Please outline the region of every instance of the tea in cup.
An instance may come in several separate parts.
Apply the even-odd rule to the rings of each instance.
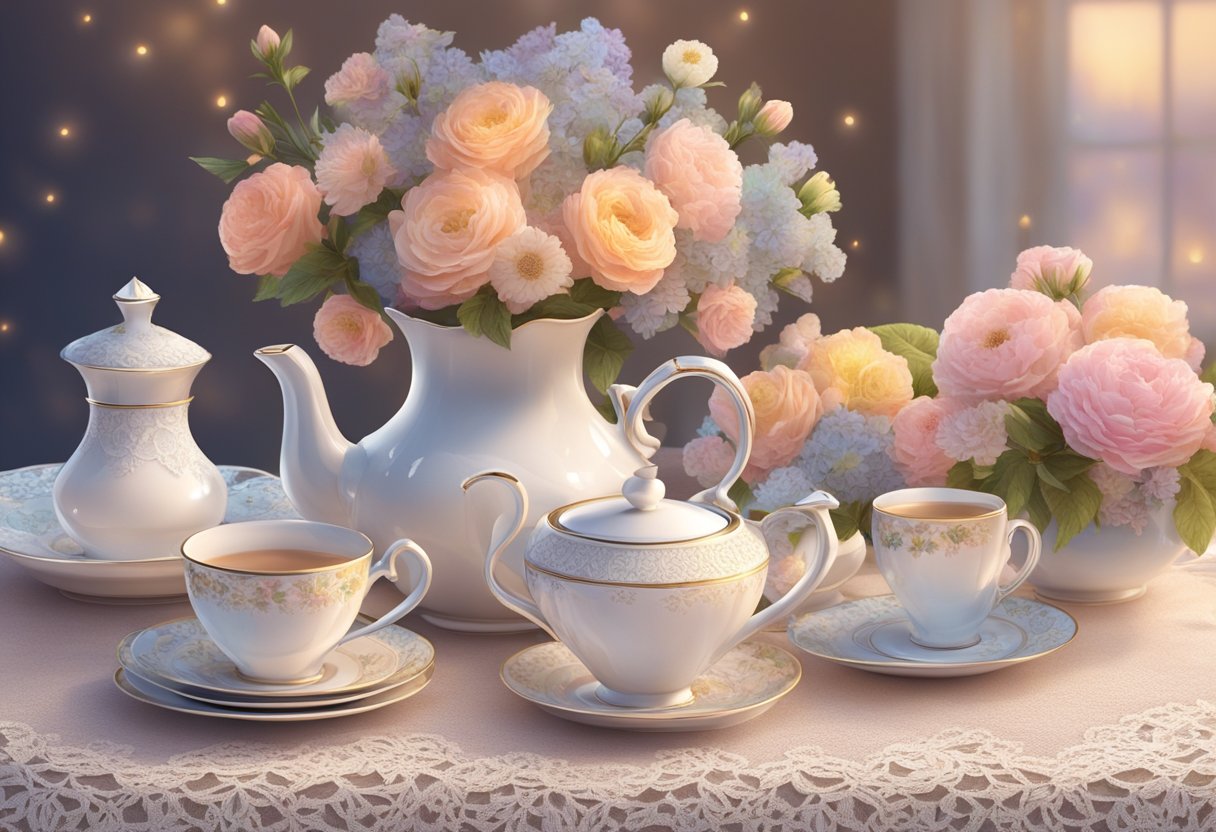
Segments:
[[[339,644],[370,634],[400,619],[421,601],[431,582],[431,563],[423,550],[407,538],[389,545],[384,555],[373,563],[374,546],[368,537],[351,529],[323,523],[298,520],[268,520],[218,526],[192,535],[182,546],[188,595],[198,618],[217,646],[232,660],[241,675],[253,681],[278,684],[306,684],[321,678],[324,657]],[[367,592],[378,578],[397,579],[398,559],[406,555],[413,591],[388,613],[365,627],[350,631]]]
[[[907,614],[913,642],[923,647],[949,649],[969,647],[980,641],[980,627],[1000,601],[1018,588],[1036,567],[1042,549],[1039,531],[1024,519],[1009,520],[1004,500],[994,495],[952,488],[912,488],[885,493],[873,502],[872,533],[878,568]],[[1009,559],[1012,537],[1019,529],[1030,539],[1027,558],[1010,584],[1000,585],[1002,571]]]

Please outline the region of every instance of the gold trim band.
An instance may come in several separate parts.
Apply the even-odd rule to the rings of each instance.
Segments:
[[[544,568],[525,559],[525,567],[554,578],[588,585],[659,589],[668,589],[714,585],[731,582],[755,575],[768,567],[767,561],[762,562],[755,567],[744,572],[722,577],[679,582],[655,583],[647,583],[593,579],[570,575]]]
[[[911,515],[898,513],[888,509],[882,509],[875,506],[873,510],[888,517],[905,521],[936,523],[958,523],[979,520],[1007,514],[1007,508],[993,509],[983,514],[971,515],[963,517],[919,517]],[[962,505],[961,501],[957,504],[953,501],[936,501]]]
[[[123,410],[138,409],[152,409],[176,407],[187,405],[192,402],[194,397],[191,396],[185,399],[171,402],[148,404],[118,404],[102,402],[86,397],[86,401],[91,405],[109,409],[119,409]]]
[[[281,344],[277,345],[272,345],[257,349],[254,354],[261,355],[276,355],[285,353],[292,349],[296,345],[292,344]]]
[[[547,515],[546,521],[551,528],[562,534],[596,543],[633,548],[663,547],[709,541],[733,532],[741,525],[741,517],[710,504],[700,504],[706,509],[722,517],[727,521],[723,528],[709,534],[697,537],[658,541],[651,543],[620,540],[611,540],[577,532],[564,525],[560,519],[561,515],[569,510],[592,503],[622,498],[615,495],[599,497],[586,499],[556,508]]]
[[[191,564],[205,568],[232,574],[260,577],[291,577],[300,575],[321,573],[331,571],[336,571],[369,558],[375,553],[374,547],[363,554],[346,559],[338,563],[320,567],[305,568],[293,570],[247,570],[217,565],[186,554],[183,543],[182,552],[182,557]],[[322,555],[338,556],[331,552],[315,550],[302,550]],[[226,554],[240,554],[239,551]]]
[[[66,356],[61,352],[60,357],[67,362],[79,368],[112,372],[135,373],[168,373],[202,366],[208,363],[212,356],[208,353],[208,357],[197,362],[189,364],[161,367],[131,368],[101,366],[74,361]]]

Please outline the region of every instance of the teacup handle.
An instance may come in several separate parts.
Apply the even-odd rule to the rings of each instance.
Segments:
[[[1029,548],[1026,560],[1015,576],[1012,582],[1005,586],[998,586],[998,592],[997,603],[1003,600],[1021,586],[1030,575],[1039,562],[1042,546],[1041,536],[1037,528],[1031,523],[1022,519],[1014,519],[1009,522],[1007,533],[1007,545],[1011,547],[1014,535],[1020,530],[1024,532],[1028,539]]]
[[[839,507],[838,501],[831,495],[822,491],[816,491],[793,506],[781,508],[767,515],[760,523],[762,533],[765,525],[784,515],[796,514],[808,517],[817,529],[817,544],[813,557],[807,564],[803,575],[782,597],[763,610],[751,616],[741,629],[721,646],[715,656],[715,661],[735,646],[790,613],[810,595],[823,580],[837,556],[839,543],[828,511]]]
[[[729,393],[734,404],[739,425],[739,433],[734,461],[720,483],[693,496],[692,501],[713,504],[733,513],[739,510],[728,494],[730,488],[741,475],[750,457],[755,421],[754,409],[751,400],[737,375],[724,362],[701,356],[682,356],[670,360],[659,366],[629,396],[618,392],[614,398],[614,406],[619,409],[621,402],[627,399],[628,403],[622,422],[625,437],[640,455],[649,460],[660,443],[645,430],[644,417],[650,401],[661,390],[677,378],[684,376],[708,378]]]
[[[360,637],[373,633],[397,621],[415,608],[428,591],[432,577],[432,567],[428,556],[420,546],[410,539],[400,539],[389,546],[383,556],[374,563],[370,571],[364,597],[368,594],[376,581],[384,576],[395,582],[398,576],[397,559],[405,554],[414,560],[409,569],[410,576],[415,579],[413,590],[389,612],[367,625],[348,633],[339,641],[339,645]]]

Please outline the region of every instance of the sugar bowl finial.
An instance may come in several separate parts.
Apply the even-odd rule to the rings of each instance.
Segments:
[[[665,495],[665,484],[657,478],[658,466],[651,464],[640,468],[630,477],[625,481],[622,487],[622,494],[633,508],[642,511],[653,511],[660,505]]]

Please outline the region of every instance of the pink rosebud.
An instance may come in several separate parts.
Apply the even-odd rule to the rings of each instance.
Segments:
[[[274,140],[269,130],[257,115],[247,110],[238,110],[227,122],[228,131],[233,138],[252,151],[263,156],[272,155],[274,148]]]
[[[259,51],[265,57],[269,57],[271,53],[280,46],[281,39],[278,33],[273,29],[266,25],[262,25],[259,30],[256,37],[256,44]]]
[[[392,340],[392,331],[384,322],[380,315],[361,304],[349,295],[337,294],[327,298],[319,309],[314,319],[314,336],[319,346],[330,358],[343,363],[358,366],[366,366],[376,359],[381,348]]]
[[[785,130],[791,122],[793,117],[793,109],[791,104],[786,101],[773,99],[765,102],[756,117],[754,123],[757,132],[766,136],[774,136]]]
[[[757,305],[756,298],[733,283],[725,288],[710,283],[701,296],[696,317],[698,340],[710,354],[720,357],[730,350],[740,346],[750,340],[754,332],[753,327]]]

